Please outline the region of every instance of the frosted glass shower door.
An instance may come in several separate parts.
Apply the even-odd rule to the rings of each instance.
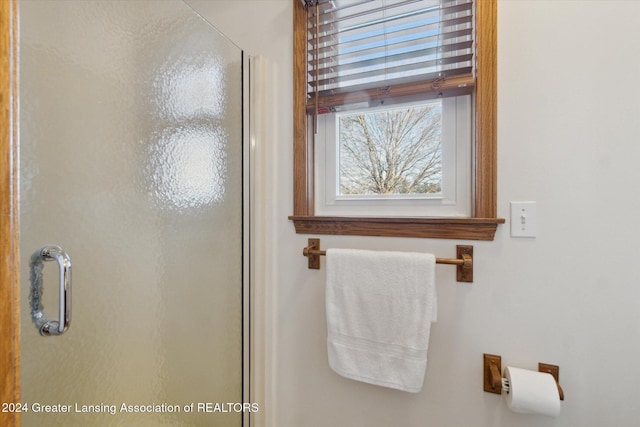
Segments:
[[[20,1],[20,199],[22,303],[21,360],[23,426],[241,426],[243,417],[242,396],[243,179],[242,106],[242,52],[181,1]],[[29,306],[29,258],[44,245],[60,245],[72,259],[72,304],[70,329],[60,336],[41,337],[31,320]],[[57,316],[56,263],[44,263],[44,308],[49,317]]]

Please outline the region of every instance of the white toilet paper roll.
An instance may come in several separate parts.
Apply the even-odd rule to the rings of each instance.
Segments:
[[[552,375],[508,366],[505,370],[505,376],[509,381],[509,392],[506,396],[506,402],[509,409],[519,413],[540,414],[555,417],[559,415],[560,409],[560,399],[559,394],[555,380]]]

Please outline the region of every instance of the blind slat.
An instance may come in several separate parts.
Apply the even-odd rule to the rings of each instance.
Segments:
[[[434,60],[417,62],[398,66],[346,75],[343,74],[325,78],[319,81],[318,85],[326,90],[331,90],[340,87],[340,83],[359,81],[367,79],[372,83],[387,80],[392,76],[402,73],[406,74],[407,79],[420,75],[430,76],[439,74],[443,76],[455,74],[456,70],[463,70],[472,68],[468,64],[471,59],[473,55],[469,54],[462,57],[447,58],[440,60]],[[449,69],[443,69],[433,70],[438,65],[450,65],[453,64],[462,64],[458,67],[453,67]],[[310,82],[310,85],[315,88],[316,82]],[[463,64],[467,64],[465,68]]]
[[[454,28],[464,25],[470,26],[472,23],[472,16],[465,16],[424,23],[413,22],[411,27],[406,26],[385,30],[384,32],[380,31],[379,34],[363,33],[360,37],[354,36],[348,40],[340,42],[335,34],[330,36],[321,36],[317,42],[314,37],[309,40],[310,48],[314,49],[317,43],[321,49],[334,48],[337,46],[345,46],[349,43],[366,42],[368,38],[379,36],[394,37],[403,32],[432,31],[436,29],[440,30],[436,33],[444,33],[449,32]]]
[[[421,7],[417,9],[410,9],[402,10],[401,7],[420,2],[424,0],[410,0],[397,4],[384,6],[377,8],[370,8],[351,14],[338,14],[334,12],[324,14],[320,13],[319,20],[318,32],[322,33],[329,34],[341,31],[348,31],[360,29],[373,25],[381,23],[390,23],[405,18],[409,18],[420,15],[431,14],[435,12],[440,13],[440,6],[432,6],[427,8]],[[309,30],[316,33],[315,14],[309,17]]]
[[[469,50],[472,43],[470,41],[448,45],[418,50],[413,50],[392,55],[384,55],[375,56],[370,59],[362,59],[355,61],[338,64],[325,64],[320,67],[309,72],[310,75],[316,80],[322,79],[329,75],[340,74],[359,69],[365,69],[374,67],[379,68],[391,68],[393,63],[404,62],[411,60],[414,62],[424,61],[428,59],[432,60],[437,65],[439,60],[443,64],[452,64],[452,58],[458,58],[459,60],[454,62],[465,62],[471,60],[471,54]],[[444,54],[438,57],[437,53]]]
[[[473,0],[406,0],[393,2],[377,0],[361,1],[335,0],[319,5],[320,15],[315,17],[316,7],[309,7],[308,38],[308,99],[315,104],[317,98],[325,109],[327,105],[336,106],[335,102],[351,102],[360,97],[353,94],[363,91],[367,92],[366,98],[376,91],[382,94],[387,93],[389,88],[409,87],[422,93],[437,92],[437,96],[446,96],[472,88],[474,79]],[[453,83],[445,92],[441,90],[442,82],[462,78],[464,82],[457,86]]]
[[[381,2],[364,1],[354,2],[347,2],[339,0],[334,3],[337,7],[321,7],[320,12],[320,25],[339,22],[348,19],[353,19],[383,12],[388,12],[394,10],[413,4],[420,3],[424,3],[424,0],[405,0],[393,2],[386,4],[381,4]],[[312,25],[315,26],[315,17],[308,19],[313,22]],[[382,5],[377,7],[371,7],[372,3]],[[315,13],[310,7],[310,14]]]
[[[383,23],[388,24],[398,20],[407,19],[420,20],[421,18],[427,19],[429,15],[434,15],[445,16],[457,13],[467,12],[471,12],[473,3],[469,2],[446,6],[436,6],[424,7],[414,10],[401,12],[399,11],[393,12],[393,7],[403,6],[409,4],[421,2],[425,0],[413,0],[376,9],[367,10],[357,14],[346,16],[333,20],[326,16],[335,16],[332,14],[326,15],[320,14],[320,24],[317,32],[326,36],[338,33],[364,29],[371,26]],[[380,12],[384,12],[384,17],[376,19],[372,17],[368,20],[355,25],[344,22],[369,15],[374,15]],[[309,17],[308,32],[314,35],[316,31],[315,24],[316,20],[315,15]]]
[[[341,58],[350,56],[356,53],[369,54],[374,54],[380,51],[402,49],[406,47],[411,48],[418,49],[422,46],[427,46],[440,40],[442,49],[446,50],[450,50],[449,46],[457,43],[451,43],[452,39],[459,38],[471,42],[472,28],[468,28],[462,30],[450,31],[425,37],[423,37],[419,34],[414,38],[407,36],[405,40],[397,43],[383,44],[379,46],[367,48],[363,46],[362,50],[356,50],[358,47],[348,44],[345,46],[349,48],[349,53],[338,53],[333,46],[319,49],[320,57],[320,65],[328,63],[336,64],[341,62]],[[308,61],[311,68],[315,68],[317,62],[315,58]],[[331,55],[327,54],[332,51]]]

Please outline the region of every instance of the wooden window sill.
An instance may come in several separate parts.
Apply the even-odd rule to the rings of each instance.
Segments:
[[[493,241],[498,224],[506,222],[503,218],[390,218],[356,217],[298,216],[293,215],[288,218],[293,221],[297,234],[346,235],[431,238],[477,240]]]

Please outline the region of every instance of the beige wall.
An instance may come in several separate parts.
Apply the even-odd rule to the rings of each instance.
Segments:
[[[333,373],[327,365],[323,297],[324,270],[308,271],[301,253],[308,236],[296,235],[287,217],[292,212],[291,65],[291,1],[188,1],[247,53],[265,57],[268,63],[267,119],[258,151],[259,202],[257,206],[258,259],[258,321],[260,368],[265,370],[258,391],[263,404],[261,421],[272,427],[385,426],[501,427],[634,425],[640,417],[635,390],[640,376],[640,275],[636,269],[640,229],[637,225],[640,145],[640,90],[635,83],[640,70],[637,54],[637,29],[640,24],[640,1],[499,1],[499,216],[509,216],[509,200],[536,200],[538,208],[538,236],[534,239],[510,238],[508,223],[499,228],[494,242],[475,242],[476,266],[473,285],[455,283],[454,271],[445,265],[437,268],[439,319],[432,329],[425,387],[420,394],[408,394],[347,380]],[[482,392],[482,356],[484,352],[501,354],[505,364],[534,369],[539,361],[558,364],[566,397],[559,419],[510,413],[500,397]],[[444,257],[453,256],[456,241],[353,237],[322,237],[322,246],[430,251]]]

